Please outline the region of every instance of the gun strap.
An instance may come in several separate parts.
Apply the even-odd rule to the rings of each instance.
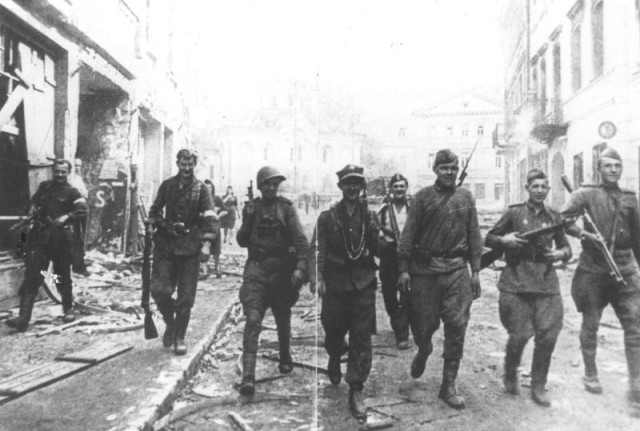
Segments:
[[[614,217],[612,229],[610,239],[610,244],[609,249],[612,256],[613,256],[615,249],[615,242],[617,226],[618,218],[617,220],[618,210],[618,201],[616,197],[612,196],[611,198],[612,198],[614,205]]]

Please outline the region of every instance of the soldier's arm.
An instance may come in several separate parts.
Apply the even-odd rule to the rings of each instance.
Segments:
[[[554,234],[554,239],[556,250],[564,253],[564,257],[562,259],[563,262],[568,262],[572,256],[572,252],[571,247],[563,229],[558,229]]]
[[[470,196],[470,203],[469,207],[470,215],[468,226],[467,236],[469,244],[469,256],[471,269],[472,273],[476,273],[480,271],[481,267],[481,259],[483,251],[483,242],[478,221],[477,211],[474,198]]]
[[[378,242],[380,231],[380,223],[378,219],[377,214],[373,211],[369,211],[369,230],[367,233],[368,236],[367,241],[369,245],[369,248],[373,255],[379,256],[379,242]]]
[[[634,196],[635,204],[631,213],[630,218],[630,224],[632,247],[633,251],[637,261],[640,262],[640,212],[637,199],[636,200]]]
[[[416,196],[413,203],[408,210],[404,228],[403,228],[400,239],[398,249],[398,268],[399,272],[408,272],[409,262],[411,258],[411,250],[418,226],[418,224],[423,215],[421,201],[422,196]]]
[[[512,214],[511,210],[507,209],[492,229],[489,230],[485,239],[485,245],[490,248],[502,248],[503,246],[502,237],[513,230],[512,223]]]
[[[205,184],[200,184],[201,189],[199,205],[199,210],[203,215],[202,230],[203,234],[202,239],[211,243],[215,240],[217,235],[216,222],[216,216],[213,198],[210,193],[206,193],[207,190]]]
[[[577,219],[587,207],[588,200],[586,189],[582,188],[572,192],[561,213],[562,220],[572,218]],[[565,232],[570,235],[575,237],[579,237],[583,230],[573,222],[565,228]]]
[[[288,221],[287,222],[288,235],[296,252],[296,260],[297,258],[296,269],[303,271],[306,275],[308,274],[307,267],[307,259],[309,244],[304,232],[295,207],[292,204],[287,212]]]
[[[247,247],[250,245],[252,222],[253,224],[254,213],[248,214],[247,208],[250,204],[252,208],[257,204],[254,202],[245,205],[245,214],[243,214],[241,226],[238,230],[236,235],[236,239],[240,247]]]
[[[163,218],[163,209],[166,203],[165,190],[166,186],[164,181],[160,186],[156,197],[154,201],[149,210],[148,216],[149,220],[152,224],[157,224],[161,222]]]
[[[308,251],[309,258],[308,263],[309,276],[311,283],[315,283],[317,279],[322,280],[324,271],[327,246],[327,241],[328,229],[327,225],[329,220],[329,216],[327,212],[322,212],[318,218],[317,222]]]

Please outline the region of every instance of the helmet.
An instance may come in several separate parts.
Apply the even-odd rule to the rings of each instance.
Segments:
[[[257,176],[257,186],[259,187],[266,181],[273,179],[278,179],[281,181],[287,180],[284,175],[280,174],[278,170],[270,166],[264,166],[258,171]]]

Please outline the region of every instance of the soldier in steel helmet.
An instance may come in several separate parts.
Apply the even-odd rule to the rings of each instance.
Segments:
[[[332,385],[339,385],[341,378],[340,357],[344,349],[343,344],[345,335],[349,333],[347,373],[345,379],[350,387],[349,404],[352,415],[359,420],[366,420],[366,411],[362,391],[371,369],[372,361],[371,337],[375,316],[376,265],[373,257],[378,255],[379,223],[375,212],[368,210],[366,203],[361,201],[360,196],[365,185],[363,168],[349,164],[338,172],[338,187],[342,190],[343,199],[319,215],[312,245],[317,243],[317,251],[310,254],[311,291],[322,297],[321,321],[325,332],[325,348],[329,356],[328,375]]]
[[[256,182],[262,196],[246,204],[243,209],[242,225],[235,236],[239,245],[248,248],[248,256],[243,275],[243,282],[239,294],[246,320],[243,337],[243,372],[239,392],[243,395],[253,395],[255,391],[255,369],[259,337],[265,312],[270,306],[276,322],[279,345],[279,371],[284,374],[292,372],[293,364],[290,349],[290,331],[291,308],[299,298],[299,290],[307,278],[307,261],[308,241],[303,232],[295,207],[291,201],[277,194],[279,186],[286,178],[273,167],[266,166],[258,170]]]

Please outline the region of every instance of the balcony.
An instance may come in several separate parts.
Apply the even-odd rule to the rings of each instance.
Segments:
[[[558,137],[566,135],[567,125],[563,120],[562,101],[558,98],[537,98],[535,105],[534,125],[531,131],[531,136],[540,141],[549,145]]]

